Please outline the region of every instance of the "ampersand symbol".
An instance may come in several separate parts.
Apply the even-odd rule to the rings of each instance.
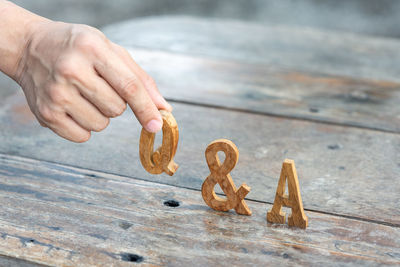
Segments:
[[[160,111],[163,119],[163,125],[162,130],[163,134],[162,145],[153,152],[154,146],[155,133],[151,133],[147,131],[143,128],[141,134],[139,147],[140,159],[143,166],[149,173],[154,174],[160,174],[164,172],[171,176],[176,172],[178,165],[173,161],[177,148],[178,141],[179,137],[179,132],[176,120],[171,113],[163,110]]]
[[[221,211],[227,211],[233,208],[238,214],[247,215],[251,215],[251,212],[244,200],[244,198],[250,191],[250,187],[244,184],[237,190],[229,173],[235,166],[238,160],[239,151],[233,142],[225,139],[219,139],[210,143],[207,148],[205,154],[208,165],[211,173],[205,180],[202,186],[202,196],[207,205],[216,210]],[[215,194],[214,187],[218,183],[226,196],[226,199],[220,197]],[[222,165],[221,165],[217,152],[221,151],[225,153],[225,160]]]

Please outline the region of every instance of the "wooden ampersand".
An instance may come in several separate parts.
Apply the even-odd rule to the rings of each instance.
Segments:
[[[202,186],[202,196],[207,205],[212,208],[219,211],[227,211],[233,208],[238,214],[247,215],[251,215],[251,212],[244,200],[244,198],[250,191],[250,187],[244,184],[237,190],[229,173],[235,166],[238,160],[238,150],[234,143],[225,139],[219,139],[210,143],[207,148],[205,154],[208,165],[211,173],[205,180]],[[220,197],[215,194],[214,187],[218,183],[226,196],[226,199]],[[225,160],[222,165],[221,165],[217,152],[222,151],[225,153]]]
[[[272,209],[268,211],[267,216],[267,221],[272,223],[276,223],[285,224],[285,214],[282,210],[282,206],[290,207],[292,211],[291,215],[288,218],[288,226],[294,226],[305,229],[308,225],[308,219],[304,212],[303,205],[300,193],[299,186],[298,178],[295,166],[294,161],[286,158],[283,164],[274,202]],[[285,194],[286,180],[288,181],[288,195]]]
[[[177,123],[172,114],[169,112],[162,110],[160,112],[162,116],[163,120],[163,125],[162,129],[163,135],[162,145],[153,152],[154,146],[155,133],[151,133],[147,131],[143,128],[141,132],[139,148],[140,158],[141,162],[143,166],[149,173],[154,174],[160,174],[164,172],[171,176],[176,172],[178,165],[173,161],[177,148],[178,141],[179,137],[179,133]]]

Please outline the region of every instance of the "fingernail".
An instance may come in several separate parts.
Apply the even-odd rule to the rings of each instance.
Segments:
[[[162,122],[158,120],[151,120],[151,121],[147,123],[146,128],[146,130],[150,132],[155,133],[161,130],[162,126]]]

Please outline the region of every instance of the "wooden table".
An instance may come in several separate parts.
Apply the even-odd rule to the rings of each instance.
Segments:
[[[150,175],[141,167],[138,154],[138,143],[141,128],[130,111],[113,120],[104,132],[96,134],[86,144],[72,144],[41,128],[30,113],[22,93],[11,88],[10,82],[2,82],[0,116],[0,266],[38,266],[45,265],[70,266],[130,266],[134,262],[147,265],[246,266],[306,265],[351,266],[400,265],[400,41],[304,28],[249,24],[236,21],[205,20],[186,17],[164,17],[136,20],[107,27],[104,32],[113,40],[129,49],[133,56],[156,80],[162,93],[174,107],[174,114],[180,129],[180,140],[176,160],[181,167],[174,176]],[[202,200],[200,190],[202,183],[209,173],[204,155],[207,144],[217,138],[229,138],[240,150],[239,162],[231,174],[236,185],[246,182],[252,189],[246,200],[253,213],[250,217],[210,210]],[[274,199],[282,162],[286,157],[295,160],[304,204],[310,225],[304,230],[266,223],[265,216]],[[179,201],[179,206],[171,207],[171,200]]]

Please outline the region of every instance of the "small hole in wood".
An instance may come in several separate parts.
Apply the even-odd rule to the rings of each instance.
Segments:
[[[164,202],[164,205],[170,207],[176,207],[180,206],[180,203],[178,201],[174,200],[168,200]]]
[[[334,145],[328,145],[328,149],[332,150],[336,150],[340,149],[340,145],[336,144],[332,144]]]
[[[282,257],[285,259],[291,258],[289,257],[291,256],[286,253],[283,253]]]
[[[128,253],[121,253],[120,256],[121,254],[121,259],[124,261],[130,262],[134,262],[139,263],[143,261],[145,259],[141,256],[136,254]]]
[[[132,225],[131,223],[123,221],[121,221],[120,223],[119,221],[119,225],[122,229],[126,230],[129,229]]]
[[[33,239],[27,240],[31,243],[34,243],[36,241]]]
[[[320,111],[318,110],[320,109],[311,107],[310,106],[309,111],[313,113],[317,113]]]

